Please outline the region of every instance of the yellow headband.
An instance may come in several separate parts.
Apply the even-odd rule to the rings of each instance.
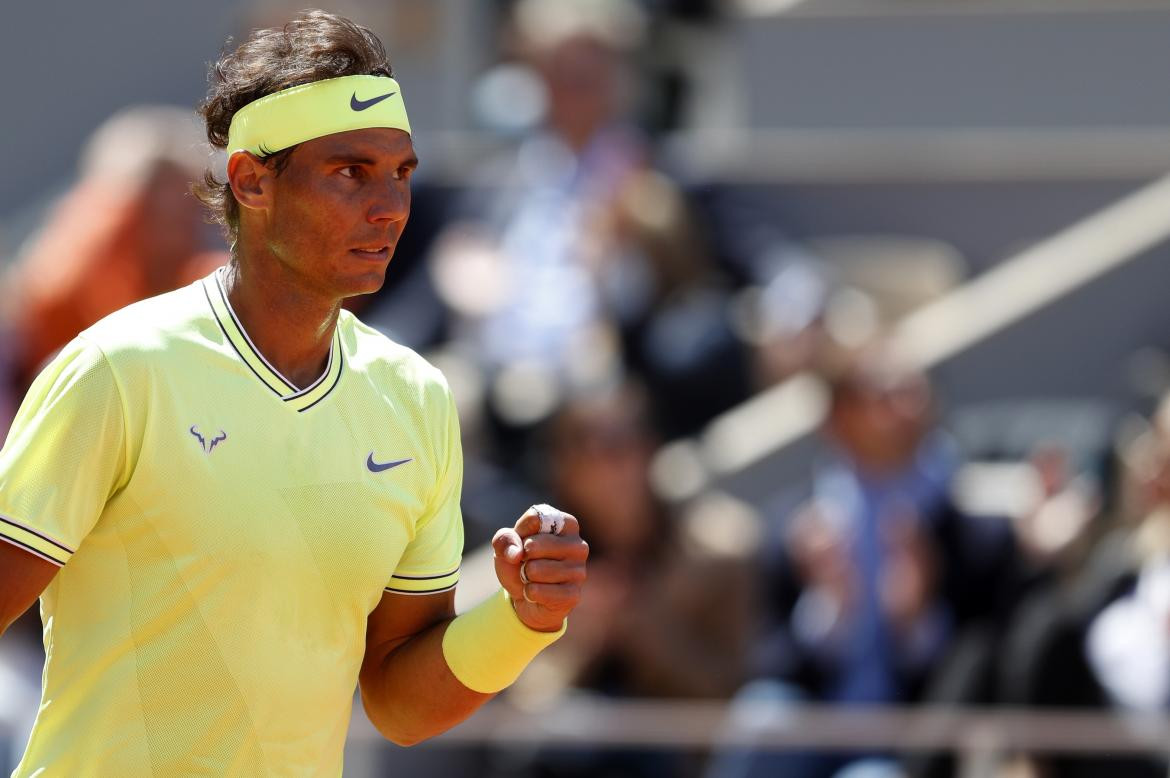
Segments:
[[[266,156],[300,143],[334,133],[370,128],[393,128],[411,132],[400,89],[396,80],[385,76],[353,75],[319,81],[278,91],[247,104],[234,114],[229,130],[227,152],[229,156],[240,151],[247,151],[260,156]]]

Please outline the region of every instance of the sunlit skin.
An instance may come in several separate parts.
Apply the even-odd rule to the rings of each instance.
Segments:
[[[373,128],[334,134],[304,142],[294,149],[279,175],[273,166],[248,153],[237,153],[228,160],[228,179],[240,207],[239,238],[227,278],[228,297],[253,341],[274,367],[298,386],[310,385],[324,370],[339,310],[345,298],[377,291],[384,282],[388,265],[410,213],[410,178],[418,163],[409,134],[397,129]]]

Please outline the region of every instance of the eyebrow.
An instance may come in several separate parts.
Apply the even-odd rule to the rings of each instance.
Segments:
[[[375,159],[355,153],[341,153],[329,157],[325,160],[325,164],[329,165],[340,164],[363,165],[375,166],[377,162]],[[418,166],[419,162],[417,156],[413,155],[402,162],[402,166],[414,168]]]

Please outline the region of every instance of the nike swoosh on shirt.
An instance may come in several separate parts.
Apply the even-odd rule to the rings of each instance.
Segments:
[[[412,461],[411,458],[390,461],[385,463],[378,463],[374,461],[372,451],[367,460],[366,464],[369,471],[376,473],[385,471]]]
[[[366,100],[359,100],[356,96],[356,91],[351,97],[350,106],[353,111],[358,112],[363,111],[371,107],[396,94],[397,92],[393,91],[384,95]]]

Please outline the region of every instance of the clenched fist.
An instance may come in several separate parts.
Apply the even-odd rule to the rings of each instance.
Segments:
[[[492,545],[496,575],[510,597],[519,618],[533,630],[554,632],[560,629],[564,619],[580,600],[582,587],[586,579],[586,561],[589,551],[588,545],[580,536],[580,528],[576,517],[542,506],[534,506],[524,513],[512,528],[502,528],[493,536]]]

